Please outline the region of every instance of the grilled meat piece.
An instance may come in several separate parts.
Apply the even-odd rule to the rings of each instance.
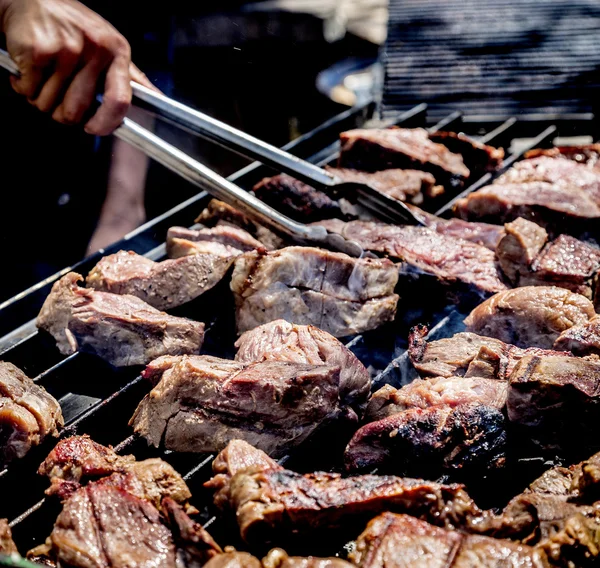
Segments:
[[[118,253],[102,258],[85,279],[87,286],[96,290],[118,294],[126,294],[138,297],[159,310],[174,308],[195,299],[221,281],[231,265],[234,257],[227,258],[210,254],[195,254],[160,262],[156,262],[130,251],[119,251]]]
[[[493,379],[472,377],[439,377],[428,379],[417,379],[399,389],[386,385],[373,394],[369,402],[366,413],[365,420],[369,422],[376,421],[413,408],[426,409],[433,406],[444,406],[455,407],[462,404],[477,403],[496,408],[500,410],[505,406],[508,386],[506,382]]]
[[[12,533],[9,525],[7,519],[0,519],[0,554],[9,555],[15,553],[19,554],[17,548],[12,538]]]
[[[506,449],[506,423],[502,412],[497,408],[477,402],[454,406],[444,405],[425,408],[412,408],[364,425],[354,434],[345,451],[344,458],[346,469],[350,471],[368,471],[376,467],[403,475],[413,475],[426,470],[430,476],[449,471],[466,473],[496,469],[504,466]]]
[[[529,355],[522,358],[511,374],[507,400],[507,413],[511,422],[527,428],[531,433],[532,438],[544,447],[569,449],[588,445],[592,442],[586,434],[593,431],[599,415],[600,387],[597,380],[600,373],[600,362],[567,356],[541,356]]]
[[[498,243],[496,250],[498,261],[504,273],[514,285],[518,286],[521,278],[526,276],[530,273],[532,264],[548,240],[548,234],[544,228],[521,217],[512,222],[505,224],[504,229],[505,233]]]
[[[525,158],[529,159],[541,156],[549,156],[555,158],[562,158],[575,161],[586,165],[591,168],[599,167],[600,151],[600,144],[588,144],[590,145],[570,146],[560,146],[547,149],[534,149],[525,153]]]
[[[462,156],[451,152],[446,146],[432,142],[426,130],[420,129],[388,128],[390,129],[358,129],[341,133],[340,137],[341,147],[338,167],[369,171],[375,171],[387,169],[417,169],[432,173],[437,182],[444,185],[459,186],[463,180],[470,176],[470,170],[465,166]]]
[[[546,349],[551,348],[561,333],[572,326],[588,322],[595,314],[593,304],[585,297],[562,288],[551,286],[528,286],[514,289],[496,294],[474,309],[465,320],[467,331],[494,338],[522,347],[534,346]]]
[[[246,366],[235,362],[208,356],[182,357],[165,371],[160,381],[141,402],[130,422],[136,432],[141,434],[150,444],[156,447],[163,443],[168,450],[193,452],[220,451],[233,439],[245,439],[271,454],[280,453],[302,442],[322,424],[339,416],[339,367],[309,365],[289,362],[267,361]]]
[[[232,551],[214,556],[209,562],[204,565],[204,568],[263,568],[260,561],[249,553],[243,552]]]
[[[421,204],[425,198],[431,198],[436,197],[444,193],[444,188],[436,184],[435,178],[429,173],[417,170],[395,169],[389,169],[373,172],[365,172],[357,170],[344,168],[334,168],[326,166],[327,170],[346,182],[354,182],[366,184],[374,189],[399,201],[408,202],[415,204]],[[325,219],[329,217],[321,217]]]
[[[271,550],[268,554],[262,561],[263,568],[353,568],[352,564],[338,558],[297,557],[290,557],[284,550],[276,548]]]
[[[555,342],[554,347],[560,351],[569,351],[578,356],[596,355],[600,355],[600,316],[596,315],[586,323],[575,325],[561,333]]]
[[[17,458],[22,458],[34,446],[38,445],[48,436],[57,436],[58,428],[63,426],[63,418],[60,404],[45,389],[37,385],[18,368],[13,364],[6,362],[0,362],[0,462],[5,463]]]
[[[369,372],[353,353],[332,335],[313,326],[296,325],[280,319],[255,328],[241,335],[235,345],[238,349],[235,359],[244,364],[261,361],[286,361],[316,365],[332,365],[340,368],[340,397],[342,405],[351,407],[361,416],[371,390],[371,380]]]
[[[62,354],[69,355],[79,350],[96,354],[115,366],[143,365],[160,356],[167,354],[174,355],[199,352],[204,338],[204,324],[187,319],[171,316],[152,307],[135,296],[114,294],[81,288],[77,283],[83,279],[79,274],[69,273],[55,283],[36,320],[37,326],[53,335]]]
[[[290,247],[269,253],[257,251],[244,254],[236,260],[231,285],[236,300],[237,326],[240,333],[277,319],[283,319],[299,325],[314,325],[336,337],[342,337],[372,329],[394,319],[398,297],[393,291],[398,279],[397,268],[387,259],[356,259],[343,254],[310,247]]]
[[[482,536],[465,535],[455,531],[446,530],[406,515],[399,515],[386,512],[369,522],[364,532],[358,537],[356,548],[350,555],[350,559],[360,568],[543,568],[549,566],[544,553],[531,547],[504,540],[500,540]]]
[[[589,227],[598,222],[600,215],[600,206],[581,188],[570,186],[560,186],[544,182],[522,182],[524,183],[496,184],[483,187],[457,202],[454,208],[455,214],[462,219],[469,221],[485,221],[493,223],[506,223],[521,217],[548,228],[562,227],[567,232],[574,230],[578,232],[589,223]]]
[[[62,501],[66,500],[77,490],[88,481],[106,477],[116,473],[124,475],[118,478],[119,482],[128,486],[128,491],[151,502],[159,509],[162,498],[169,498],[179,503],[184,503],[191,497],[191,493],[180,475],[166,462],[155,457],[138,462],[132,455],[121,456],[115,453],[112,447],[98,444],[85,435],[71,437],[61,440],[50,453],[38,470],[38,474],[47,476],[52,484],[45,494],[52,495],[57,494]]]
[[[498,169],[502,164],[505,153],[503,149],[490,146],[477,141],[461,133],[450,132],[446,131],[438,131],[433,133],[429,134],[429,139],[436,143],[444,144],[451,152],[461,155],[468,168],[474,173],[492,172]]]
[[[498,266],[493,252],[484,247],[465,240],[438,233],[424,227],[388,225],[375,222],[353,221],[345,223],[325,221],[320,224],[333,232],[337,232],[347,239],[356,241],[365,249],[387,254],[392,257],[403,261],[403,273],[422,273],[433,275],[443,284],[450,286],[461,284],[468,289],[472,289],[482,297],[507,289]]]

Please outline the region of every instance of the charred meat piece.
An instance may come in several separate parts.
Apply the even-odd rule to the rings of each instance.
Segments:
[[[340,368],[340,397],[342,405],[351,407],[361,416],[371,390],[371,380],[369,372],[353,353],[332,335],[313,326],[297,325],[279,319],[246,332],[239,338],[235,345],[238,349],[235,359],[244,364],[261,361],[287,361],[315,365],[332,365]]]
[[[471,175],[461,156],[452,152],[445,146],[431,141],[426,130],[420,128],[414,129],[391,128],[387,129],[358,129],[345,132],[340,135],[341,148],[338,167],[369,171],[375,171],[387,169],[415,169],[431,172],[437,181],[443,185],[458,186]]]
[[[256,558],[250,554],[245,552],[230,551],[214,556],[208,563],[204,564],[204,568],[263,568],[261,562]]]
[[[554,345],[555,349],[563,351],[569,351],[578,356],[596,355],[600,355],[600,316],[595,316],[586,323],[575,325],[561,333]]]
[[[309,365],[289,362],[267,361],[246,366],[235,362],[208,356],[182,357],[165,371],[160,381],[138,406],[130,423],[151,445],[157,447],[162,443],[169,450],[192,452],[220,451],[233,439],[245,439],[271,454],[281,453],[305,440],[322,424],[339,416],[339,367]]]
[[[373,172],[365,172],[357,170],[344,168],[334,168],[326,166],[327,170],[346,182],[354,182],[368,185],[374,189],[399,201],[408,202],[415,204],[421,204],[425,199],[439,196],[444,192],[444,188],[436,184],[435,178],[429,173],[417,170],[389,169]],[[324,219],[329,217],[321,217]]]
[[[559,186],[545,182],[525,182],[519,183],[489,185],[474,192],[456,203],[454,210],[459,218],[469,221],[484,221],[494,223],[506,223],[522,217],[545,227],[553,228],[562,227],[568,232],[573,231],[580,232],[582,228],[591,227],[600,219],[600,207],[585,191],[578,187],[568,186]]]
[[[600,362],[567,356],[537,356],[529,355],[522,358],[511,374],[507,400],[507,413],[511,422],[527,428],[531,433],[532,438],[544,447],[569,449],[575,447],[585,447],[592,442],[587,434],[593,431],[599,415],[600,385],[598,381],[600,374]]]
[[[493,338],[522,347],[536,347],[550,349],[561,333],[575,325],[588,322],[595,314],[593,304],[585,297],[562,288],[551,286],[528,286],[514,289],[496,294],[474,309],[465,320],[467,331]]]
[[[451,152],[461,155],[468,168],[474,173],[492,172],[498,169],[501,165],[505,154],[503,149],[490,146],[479,142],[461,133],[450,132],[446,131],[438,131],[433,133],[429,134],[429,139],[436,143],[444,144]]]
[[[356,259],[343,254],[310,247],[290,247],[269,253],[258,251],[244,254],[236,260],[231,285],[236,300],[237,326],[240,333],[277,319],[283,319],[299,325],[313,325],[337,337],[342,337],[372,329],[394,319],[398,297],[393,292],[398,279],[397,267],[387,259]]]
[[[429,379],[417,379],[399,389],[386,385],[373,394],[368,405],[365,419],[369,422],[376,421],[413,408],[425,409],[434,406],[446,406],[455,407],[462,404],[477,403],[496,408],[500,410],[505,406],[508,386],[506,382],[488,378],[466,377],[438,377]]]
[[[534,223],[523,218],[519,218],[512,222],[505,224],[504,229],[505,233],[498,243],[496,250],[496,255],[503,272],[514,285],[518,286],[521,278],[528,275],[531,270],[531,266],[547,241],[548,235],[545,229]]]
[[[79,350],[96,354],[115,366],[143,365],[162,355],[175,355],[200,352],[204,337],[204,324],[187,319],[171,316],[154,308],[139,298],[128,295],[121,295],[81,288],[77,283],[83,279],[79,274],[69,273],[55,283],[38,316],[36,324],[54,337],[61,354],[68,355]]]
[[[58,428],[63,426],[63,417],[59,403],[43,388],[37,385],[18,368],[13,364],[6,362],[0,362],[0,462],[6,463],[14,459],[22,458],[34,446],[38,445],[48,436],[57,436]]]
[[[406,515],[400,515],[386,512],[372,520],[364,531],[358,538],[356,548],[350,555],[350,559],[360,568],[544,568],[549,566],[544,553],[528,546],[483,536],[467,535],[454,531],[443,529]]]
[[[12,533],[9,525],[7,519],[0,519],[0,554],[11,555],[9,554],[18,553],[17,548],[12,538]]]
[[[86,278],[87,287],[101,291],[136,296],[159,310],[164,310],[177,307],[198,297],[221,281],[231,265],[234,257],[228,258],[211,254],[195,254],[160,262],[156,262],[130,251],[119,251],[118,253],[104,257],[92,270]]]
[[[338,558],[297,557],[290,557],[284,550],[276,548],[271,550],[268,554],[262,561],[263,568],[353,568],[352,564]]]
[[[333,232],[337,232],[347,239],[356,241],[365,249],[387,254],[391,257],[402,260],[404,264],[403,273],[422,273],[432,275],[443,284],[450,286],[460,284],[467,289],[473,289],[479,296],[486,297],[494,293],[504,290],[508,287],[503,281],[494,253],[485,247],[465,240],[438,233],[423,227],[387,225],[375,222],[353,221],[346,223],[332,223],[328,221],[319,223]]]
[[[549,156],[553,158],[562,158],[585,164],[591,168],[599,167],[600,153],[600,144],[588,144],[590,145],[570,146],[560,146],[547,149],[534,149],[529,151],[525,154],[525,158],[529,159],[541,156]]]
[[[468,473],[497,469],[504,466],[506,449],[506,423],[502,412],[494,407],[475,402],[455,406],[445,405],[424,408],[412,408],[364,425],[354,434],[345,451],[344,458],[346,469],[350,471],[367,471],[376,467],[403,475],[413,475],[426,470],[431,475],[445,472]]]
[[[60,441],[39,468],[38,474],[48,476],[52,486],[45,492],[49,495],[57,494],[63,501],[67,499],[77,490],[89,481],[97,480],[117,473],[129,476],[119,478],[130,487],[130,492],[151,502],[159,509],[162,498],[168,498],[183,504],[191,497],[191,493],[180,475],[166,462],[157,458],[152,458],[138,462],[132,455],[121,456],[115,453],[113,449],[94,442],[87,436],[73,436]]]

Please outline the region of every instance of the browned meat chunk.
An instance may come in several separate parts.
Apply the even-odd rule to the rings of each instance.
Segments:
[[[6,362],[0,362],[0,462],[5,463],[17,458],[22,458],[34,446],[38,445],[48,436],[57,436],[59,427],[63,426],[63,417],[59,403],[43,388],[37,385],[18,368],[13,364]]]
[[[174,308],[195,299],[221,281],[231,265],[234,257],[227,258],[211,254],[195,254],[160,262],[156,262],[130,251],[119,251],[118,253],[104,257],[92,270],[86,278],[87,286],[96,290],[118,294],[126,294],[138,297],[159,310]]]
[[[171,227],[167,234],[167,251],[170,258],[177,258],[184,255],[179,253],[176,244],[182,241],[188,244],[189,249],[186,254],[206,253],[226,257],[233,257],[248,251],[265,246],[245,230],[234,226],[226,225],[219,225],[211,228],[189,229],[181,227]]]
[[[180,475],[166,462],[156,457],[138,462],[131,455],[121,456],[115,453],[113,449],[94,442],[87,436],[74,436],[60,441],[50,453],[38,470],[38,474],[47,476],[51,482],[50,488],[45,492],[49,495],[57,494],[63,501],[67,499],[78,489],[89,481],[109,476],[116,473],[125,475],[118,478],[119,483],[125,486],[130,493],[150,501],[159,509],[163,498],[168,498],[183,504],[191,497],[191,493]]]
[[[413,475],[426,470],[430,476],[444,472],[469,473],[496,469],[504,466],[506,447],[506,424],[502,412],[496,408],[477,402],[453,406],[447,405],[424,408],[412,408],[364,425],[356,432],[345,450],[344,459],[347,471],[368,471],[376,467],[403,475]]]
[[[350,555],[351,560],[360,568],[543,568],[549,566],[543,553],[528,546],[482,536],[472,536],[436,527],[428,523],[406,515],[400,515],[386,512],[372,520],[364,531],[358,538],[356,548]]]
[[[564,331],[557,339],[554,345],[555,349],[560,350],[569,351],[579,356],[594,355],[600,355],[600,316],[595,316],[588,322],[572,326],[572,327]]]
[[[504,225],[505,234],[498,243],[496,253],[499,263],[504,273],[514,285],[518,286],[521,278],[529,274],[532,264],[546,243],[548,235],[545,229],[534,223],[525,219],[519,218],[514,221]]]
[[[214,557],[204,568],[352,568],[352,564],[338,558],[295,557],[290,557],[283,549],[272,549],[265,558],[261,561],[247,553],[243,552],[227,552]]]
[[[0,519],[0,554],[11,555],[9,554],[18,553],[17,548],[12,538],[12,533],[9,525],[7,519]]]
[[[589,434],[594,431],[599,415],[600,385],[598,379],[600,375],[600,362],[573,357],[558,356],[524,356],[511,374],[507,401],[508,416],[512,423],[518,424],[529,429],[533,438],[545,447],[567,449],[592,443]]]
[[[249,553],[233,551],[231,552],[227,552],[214,556],[209,562],[204,565],[204,568],[263,568],[260,561]]]
[[[246,366],[235,362],[208,356],[183,356],[165,371],[160,381],[142,401],[131,420],[134,430],[157,448],[162,442],[167,449],[190,452],[220,451],[233,439],[245,439],[271,454],[280,453],[301,443],[321,425],[339,416],[339,367],[309,365],[289,362],[267,361]]]
[[[575,325],[585,323],[595,315],[594,306],[588,299],[563,288],[551,286],[532,286],[519,288],[496,294],[473,310],[465,320],[467,331],[494,338],[522,347],[537,347],[550,349],[561,333]]]
[[[235,344],[238,349],[235,359],[244,364],[262,361],[287,361],[315,365],[332,365],[340,368],[340,392],[341,404],[352,407],[361,416],[371,390],[371,379],[368,371],[352,352],[333,336],[313,326],[296,325],[280,319],[244,333]]]
[[[336,337],[342,337],[372,329],[394,319],[398,297],[393,293],[398,277],[397,268],[387,259],[356,259],[343,254],[310,247],[290,247],[269,253],[256,251],[244,254],[236,260],[231,285],[236,302],[238,332],[243,332],[277,319],[283,319],[299,325],[314,325]]]
[[[154,308],[139,298],[128,295],[121,295],[81,288],[77,283],[83,279],[79,274],[69,273],[55,283],[41,310],[36,322],[37,326],[53,335],[61,352],[67,356],[79,350],[96,354],[115,366],[143,365],[164,354],[177,355],[187,353],[199,353],[204,337],[204,324],[187,319],[171,316]]]
[[[586,165],[591,168],[599,167],[600,151],[600,144],[588,144],[590,145],[572,146],[561,146],[548,149],[536,149],[528,151],[525,155],[526,159],[535,158],[541,156],[549,156],[555,158],[561,158],[572,160]]]
[[[353,182],[365,184],[376,190],[397,200],[417,204],[423,203],[424,198],[432,198],[441,195],[444,191],[443,187],[435,184],[435,178],[429,173],[417,170],[390,169],[374,172],[367,172],[351,169],[325,167],[330,172],[346,182]],[[329,217],[321,217],[324,219]]]
[[[387,254],[392,257],[403,261],[407,273],[425,273],[435,276],[441,283],[452,286],[458,283],[475,290],[479,295],[486,297],[493,293],[507,289],[496,261],[495,254],[487,248],[465,240],[441,234],[425,227],[387,225],[375,222],[353,221],[346,223],[332,223],[328,222],[319,223],[334,232],[338,232],[347,239],[356,241],[365,249]]]
[[[456,203],[455,212],[460,218],[470,221],[483,221],[501,223],[509,222],[521,217],[542,225],[551,227],[568,225],[569,229],[581,229],[581,221],[596,223],[600,215],[600,207],[583,189],[572,186],[559,186],[544,182],[523,182],[525,183],[497,184],[489,185],[474,192]]]
[[[417,379],[399,389],[386,385],[373,394],[368,405],[365,419],[370,422],[391,416],[409,409],[416,408],[424,409],[434,406],[444,406],[455,407],[462,404],[477,403],[499,409],[505,406],[508,386],[506,382],[493,379],[472,377],[438,377],[424,380]]]
[[[339,167],[358,169],[364,171],[374,171],[397,168],[402,169],[416,169],[430,172],[439,183],[455,185],[469,177],[471,171],[465,166],[462,156],[451,152],[446,146],[432,142],[426,130],[418,128],[414,129],[392,128],[388,129],[356,129],[340,134],[341,149],[339,161]]]

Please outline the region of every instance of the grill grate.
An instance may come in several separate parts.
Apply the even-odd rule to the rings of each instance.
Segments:
[[[219,543],[235,545],[235,529],[213,516],[210,497],[201,486],[210,476],[213,455],[182,454],[148,448],[145,441],[133,436],[127,423],[138,403],[151,387],[139,375],[139,369],[115,369],[90,355],[79,353],[64,358],[59,354],[50,338],[37,332],[32,322],[27,320],[35,315],[48,292],[53,278],[0,305],[1,332],[8,334],[0,339],[0,357],[22,368],[61,402],[67,425],[61,436],[86,433],[99,443],[114,445],[121,453],[133,453],[138,459],[161,457],[172,464],[186,479],[194,496],[192,502],[200,511],[200,521],[209,525],[211,532]],[[10,518],[15,540],[22,552],[45,541],[61,508],[55,499],[40,499],[48,483],[34,472],[55,443],[49,440],[0,472],[0,491],[3,495],[0,516]],[[438,322],[437,333],[449,333],[455,324],[450,307],[441,311],[411,312],[406,309],[397,323],[352,338],[346,345],[375,373],[374,388],[386,383],[399,384],[407,367],[405,352],[408,328],[418,321]],[[556,135],[591,135],[596,138],[596,123],[589,116],[561,118],[554,123],[511,119],[501,122],[490,119],[480,122],[464,120],[460,114],[449,114],[438,125],[479,137],[489,143],[508,148],[515,137],[530,139],[521,152],[532,147],[548,146]],[[222,306],[233,305],[227,283],[223,282],[200,298],[178,310],[178,314],[206,321],[205,353],[227,358],[233,355],[234,331],[233,311],[225,315]],[[114,245],[106,254],[124,248],[131,248],[156,259],[164,258],[164,241],[168,227],[177,224],[187,225],[210,199],[202,193],[142,228],[128,239]],[[286,464],[299,471],[335,469],[349,433],[337,431],[333,426],[287,458]],[[315,163],[326,163],[335,158],[337,150],[336,140],[338,132],[362,124],[364,111],[351,111],[338,117],[298,142],[292,149]],[[238,183],[249,186],[269,172],[265,168],[253,165],[232,176]],[[426,126],[426,105],[420,105],[406,113],[398,120],[405,126]],[[335,554],[340,543],[327,542],[322,552],[311,545],[310,554]],[[85,274],[98,261],[99,254],[73,267]],[[471,185],[471,190],[489,181],[488,175]],[[508,157],[508,163],[520,158],[520,153]],[[18,333],[10,332],[10,326],[19,328]]]

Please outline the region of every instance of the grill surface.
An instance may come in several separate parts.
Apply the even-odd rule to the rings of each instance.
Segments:
[[[201,486],[210,476],[213,455],[181,454],[148,448],[145,441],[133,436],[127,423],[138,403],[151,386],[139,376],[139,368],[116,369],[90,355],[78,353],[65,358],[58,353],[52,339],[36,331],[32,321],[57,275],[0,306],[0,357],[19,366],[60,401],[67,424],[62,436],[87,433],[99,443],[114,445],[121,453],[133,453],[138,459],[159,456],[172,464],[187,480],[193,495],[192,503],[200,510],[200,521],[208,524],[214,537],[223,545],[236,545],[236,529],[213,517],[209,496]],[[60,508],[55,499],[42,499],[48,481],[34,473],[54,444],[54,439],[48,441],[0,472],[0,491],[3,495],[0,516],[10,518],[16,543],[22,552],[43,542],[50,532]],[[460,327],[462,319],[450,306],[433,306],[426,312],[413,310],[409,305],[422,303],[407,301],[400,309],[396,323],[353,338],[346,343],[375,375],[374,389],[388,382],[398,386],[412,376],[405,352],[408,328],[415,323],[428,321],[438,325],[432,332],[438,336],[449,336]],[[561,118],[553,122],[516,120],[475,122],[456,113],[446,117],[442,122],[445,128],[477,136],[493,145],[509,148],[515,138],[528,139],[519,154],[507,156],[507,165],[518,159],[526,149],[550,145],[555,136],[589,135],[596,139],[596,122],[589,116]],[[184,315],[207,323],[204,353],[232,358],[235,337],[233,303],[228,287],[228,282],[224,281],[199,299],[174,311],[178,315]],[[132,249],[158,260],[164,257],[164,241],[167,229],[174,224],[188,225],[211,198],[202,192],[113,246],[105,254],[121,249]],[[292,145],[291,150],[316,163],[326,163],[334,159],[337,151],[335,141],[339,132],[363,123],[366,108],[344,113]],[[339,458],[350,433],[337,431],[332,427],[284,460],[290,468],[300,471],[339,469]],[[541,460],[529,460],[526,473],[506,485],[506,497],[518,490],[527,480],[549,465]],[[247,187],[271,172],[260,166],[252,165],[229,178]],[[426,106],[421,105],[402,115],[399,122],[410,127],[426,125]],[[312,542],[310,549],[298,553],[335,554],[342,543],[326,542],[321,550]],[[86,274],[99,258],[99,254],[72,268]],[[487,505],[485,499],[490,480],[481,479],[477,481],[482,504]],[[489,182],[491,176],[486,175],[465,192]],[[449,212],[446,205],[439,213]]]

